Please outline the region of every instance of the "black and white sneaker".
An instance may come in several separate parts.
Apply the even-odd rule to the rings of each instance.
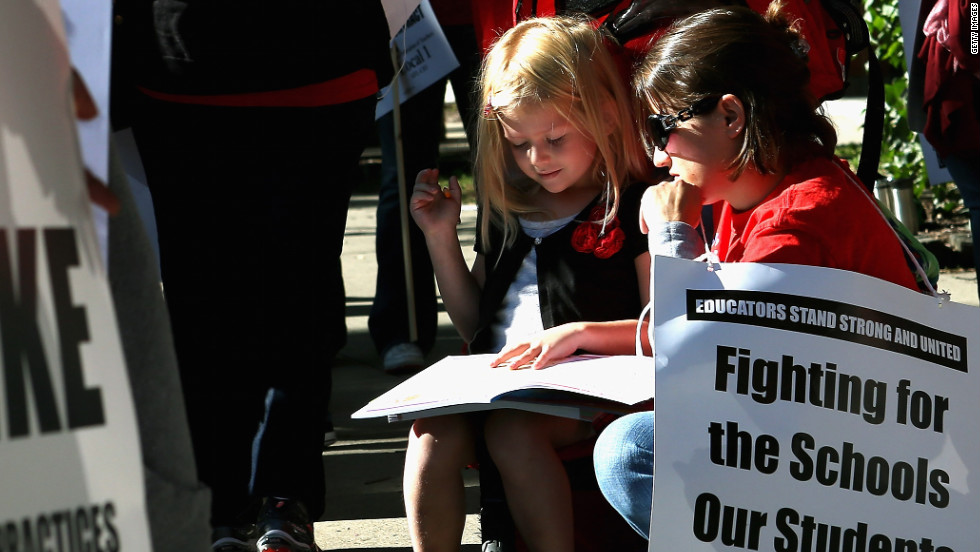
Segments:
[[[258,530],[260,536],[258,540],[258,552],[321,552],[315,543],[313,526],[304,507],[299,501],[281,498],[267,498],[259,515]]]
[[[324,430],[324,434],[323,449],[326,449],[337,442],[338,438],[335,428],[331,422],[327,422]]]
[[[424,355],[419,347],[413,343],[398,343],[388,348],[382,356],[383,369],[385,373],[393,375],[399,375],[421,371],[425,366]]]
[[[212,532],[212,552],[256,552],[256,525],[245,525],[247,526],[233,527],[227,526],[215,528]]]

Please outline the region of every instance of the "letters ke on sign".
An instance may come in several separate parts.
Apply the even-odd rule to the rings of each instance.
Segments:
[[[82,168],[70,98],[70,71],[58,4],[52,0],[0,2],[0,21],[17,21],[17,25],[0,25],[0,75],[4,88],[0,98],[0,466],[0,548],[24,550],[91,550],[144,552],[150,550],[144,497],[142,465],[133,405],[106,276],[92,221],[92,211],[82,177]]]

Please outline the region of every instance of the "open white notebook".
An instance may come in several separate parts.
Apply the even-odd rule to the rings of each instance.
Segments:
[[[570,357],[559,364],[538,370],[523,369],[513,370],[506,367],[491,368],[489,364],[493,354],[447,357],[401,383],[352,414],[351,418],[366,418],[386,416],[392,421],[453,413],[503,408],[515,408],[571,418],[590,419],[598,412],[626,413],[633,410],[632,406],[652,398],[654,393],[654,363],[651,357],[626,355],[620,356],[579,355]]]

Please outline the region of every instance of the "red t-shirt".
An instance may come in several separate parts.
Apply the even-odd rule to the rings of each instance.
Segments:
[[[850,181],[841,169],[849,170],[829,159],[814,159],[797,166],[757,207],[744,211],[735,211],[727,202],[723,205],[712,249],[722,262],[749,262],[786,263],[827,267],[857,272],[895,283],[919,291],[915,278],[907,264],[905,254],[899,239],[880,213],[874,200],[857,180]]]

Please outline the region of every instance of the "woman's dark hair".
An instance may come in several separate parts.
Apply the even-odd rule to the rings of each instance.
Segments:
[[[806,56],[808,47],[793,22],[785,15],[782,2],[772,2],[764,15],[739,7],[721,8],[704,11],[679,21],[653,45],[634,75],[634,87],[641,104],[639,112],[644,120],[649,112],[675,113],[705,98],[733,94],[741,100],[745,108],[746,123],[741,149],[731,163],[733,181],[750,163],[761,173],[774,173],[789,169],[803,159],[817,155],[833,155],[837,140],[836,131],[830,120],[818,111],[818,103],[808,87],[810,76]],[[653,152],[649,140],[644,137],[648,152]]]

